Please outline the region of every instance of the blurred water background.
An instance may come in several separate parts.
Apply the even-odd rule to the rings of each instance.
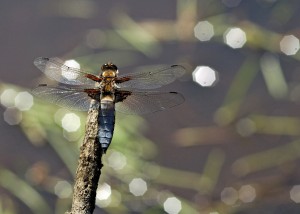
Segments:
[[[0,213],[6,214],[29,213],[63,213],[70,209],[73,181],[85,125],[86,113],[70,111],[37,99],[29,91],[39,83],[50,82],[32,63],[35,58],[41,56],[56,56],[66,60],[72,59],[79,63],[82,69],[97,74],[102,64],[110,60],[118,66],[120,73],[131,72],[140,66],[162,64],[182,64],[188,69],[186,75],[178,81],[163,88],[162,91],[178,91],[184,95],[185,103],[170,110],[144,116],[130,116],[117,114],[115,133],[111,147],[103,158],[104,166],[99,185],[95,213],[163,213],[244,214],[260,213],[265,214],[300,213],[300,175],[298,167],[300,155],[300,69],[299,38],[300,2],[295,0],[208,0],[147,1],[119,0],[115,1],[71,0],[14,1],[2,0],[0,4],[0,39],[1,43],[0,60]]]

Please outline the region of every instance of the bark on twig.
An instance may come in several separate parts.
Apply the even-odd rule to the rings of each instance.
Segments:
[[[87,123],[86,124],[86,130],[84,140],[80,150],[79,164],[76,172],[76,176],[74,188],[72,206],[70,214],[92,214],[95,208],[95,204],[96,192],[101,172],[102,164],[101,158],[102,156],[102,150],[101,146],[97,137],[98,123],[97,121],[98,117],[98,103],[93,102],[91,108],[88,113]]]

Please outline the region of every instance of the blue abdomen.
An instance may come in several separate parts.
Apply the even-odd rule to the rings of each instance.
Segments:
[[[115,107],[113,102],[108,100],[102,100],[100,104],[100,106],[98,118],[98,136],[103,152],[105,153],[111,142],[113,135],[115,120]]]

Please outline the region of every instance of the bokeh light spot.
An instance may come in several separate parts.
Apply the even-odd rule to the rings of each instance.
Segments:
[[[16,108],[8,108],[4,111],[3,115],[5,123],[6,122],[10,125],[15,125],[19,124],[22,120],[22,112],[21,112]]]
[[[296,203],[300,203],[300,185],[295,185],[295,187],[294,185],[290,191],[290,196],[291,200],[292,200]]]
[[[226,189],[225,187],[221,193],[221,198],[222,202],[228,205],[234,205],[238,199],[238,194],[237,190],[236,190],[232,187],[226,187]]]
[[[68,132],[73,132],[77,131],[80,127],[81,123],[79,116],[78,116],[74,113],[69,113],[65,114],[61,121],[61,122],[63,129],[64,129]]]
[[[129,184],[129,190],[132,194],[136,196],[140,196],[144,195],[147,190],[147,184],[143,179],[139,178],[136,178],[132,180]]]
[[[96,198],[96,202],[97,206],[101,207],[102,208],[110,206],[112,199],[111,201],[111,197],[107,198],[109,199],[104,200],[100,200]]]
[[[96,204],[100,207],[106,207],[110,205],[112,201],[111,198],[112,193],[111,186],[106,183],[100,184],[97,190],[96,199]]]
[[[239,198],[242,202],[246,203],[250,203],[250,202],[254,201],[254,200],[256,197],[256,192],[255,188],[250,185],[244,185],[239,189],[238,194],[239,192]]]
[[[167,212],[169,214],[176,214],[180,212],[182,208],[181,201],[175,197],[170,197],[168,198],[167,198],[163,205],[165,212]]]
[[[125,156],[121,153],[116,151],[112,151],[109,155],[108,160],[107,158],[108,164],[109,166],[115,170],[119,170],[125,168],[123,167],[127,164],[127,160]]]
[[[216,71],[211,68],[207,66],[197,66],[195,70],[194,70],[192,74],[193,78],[193,81],[204,87],[209,87],[214,86],[218,79],[218,76]]]
[[[289,55],[294,55],[298,52],[300,44],[299,43],[299,39],[293,35],[286,35],[288,36],[284,36],[280,42],[280,49],[284,54]]]
[[[54,188],[54,191],[56,195],[60,198],[67,198],[71,196],[72,192],[72,187],[70,183],[64,180],[65,181],[58,181]]]
[[[33,105],[33,96],[29,93],[25,91],[23,92],[21,92],[16,95],[15,100],[15,104],[16,108],[17,108],[21,111],[25,111],[30,109]]]
[[[0,100],[1,104],[6,107],[14,107],[15,103],[15,97],[17,94],[17,92],[13,89],[6,89],[1,93]]]
[[[75,74],[75,73],[70,71],[64,67],[62,67],[62,77],[63,75],[66,79],[71,80],[75,80],[78,76],[80,74]],[[70,60],[65,61],[64,65],[68,66],[69,67],[80,69],[80,64],[76,61],[72,59]]]
[[[202,22],[198,22],[196,26],[194,28],[194,33],[195,37],[201,41],[209,41],[214,35],[214,29],[212,24],[207,21],[200,21]]]
[[[245,32],[242,29],[238,28],[229,28],[224,34],[224,42],[229,46],[232,48],[236,49],[237,48],[242,48],[246,42],[247,40]]]
[[[111,186],[106,183],[104,183],[100,185],[99,186],[97,190],[97,199],[100,200],[104,200],[108,199],[111,195]]]

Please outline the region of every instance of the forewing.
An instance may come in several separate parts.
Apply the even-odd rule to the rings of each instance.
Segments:
[[[74,68],[64,65],[64,61],[58,58],[52,58],[40,57],[34,60],[34,65],[38,68],[50,78],[57,81],[65,84],[78,85],[83,85],[94,86],[95,82],[91,79],[87,77],[98,78],[93,75],[83,72],[79,69]]]
[[[89,97],[87,93],[85,93],[83,89],[79,88],[73,88],[65,86],[52,87],[52,86],[41,85],[31,91],[36,96],[42,99],[63,107],[67,108],[71,110],[82,111],[86,111],[89,109],[90,105],[91,98]]]
[[[135,73],[131,73],[126,75],[119,76],[119,79],[124,80],[124,82],[119,83],[120,88],[146,89],[153,89],[158,88],[164,85],[168,84],[172,82],[176,79],[180,77],[185,73],[185,69],[183,66],[179,65],[170,65],[168,66],[157,66],[143,69],[143,70]]]
[[[126,98],[120,102],[116,103],[116,110],[122,113],[129,114],[146,114],[164,110],[171,108],[180,104],[184,102],[184,98],[180,93],[174,92],[130,92],[130,95],[126,96]]]

